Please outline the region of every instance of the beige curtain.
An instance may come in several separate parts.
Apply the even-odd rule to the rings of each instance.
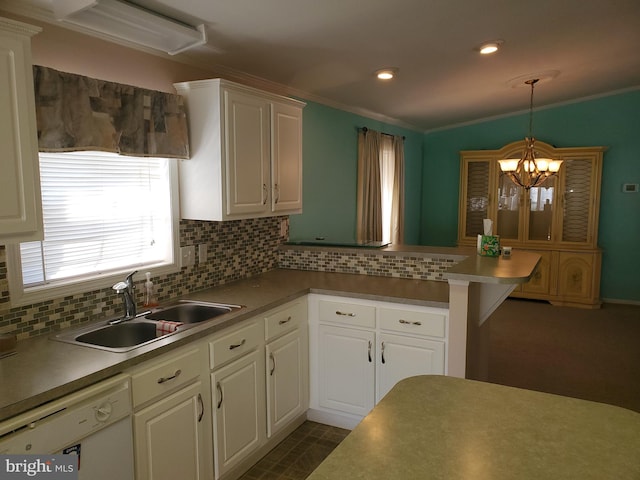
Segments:
[[[404,139],[399,136],[393,136],[394,167],[393,195],[393,199],[391,217],[391,242],[395,244],[403,244],[404,242],[404,159]]]
[[[377,241],[383,241],[398,244],[403,243],[404,217],[404,137],[389,135],[366,129],[361,129],[358,134],[358,177],[357,200],[357,238],[358,242]]]
[[[186,114],[182,99],[179,95],[145,89],[64,72],[41,66],[33,66],[39,150],[45,152],[96,150],[135,156],[147,156],[189,159],[189,147]]]
[[[381,186],[380,153],[381,133],[376,131],[360,129],[358,133],[358,171],[357,194],[357,241],[361,242],[382,240]]]

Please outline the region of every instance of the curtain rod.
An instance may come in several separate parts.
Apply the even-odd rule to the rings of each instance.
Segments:
[[[384,132],[379,132],[383,135],[394,137],[396,136],[396,135]],[[357,129],[362,130],[366,135],[366,133],[369,129],[366,127],[360,127]],[[404,140],[407,138],[404,136],[402,136],[402,139]]]

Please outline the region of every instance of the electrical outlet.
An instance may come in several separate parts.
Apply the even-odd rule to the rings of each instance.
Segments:
[[[199,244],[198,249],[198,262],[201,264],[206,262],[207,260],[207,244]]]
[[[195,263],[195,246],[191,245],[191,246],[180,247],[180,268],[189,266],[193,266]]]

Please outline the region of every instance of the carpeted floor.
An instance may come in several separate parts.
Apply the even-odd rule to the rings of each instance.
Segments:
[[[491,315],[489,375],[490,382],[536,390],[616,405],[640,412],[640,305],[604,304],[601,309],[591,310],[553,306],[545,302],[513,299],[508,299]]]

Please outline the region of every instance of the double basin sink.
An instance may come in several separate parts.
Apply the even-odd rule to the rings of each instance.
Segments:
[[[238,305],[223,304],[189,301],[181,301],[176,304],[139,314],[136,318],[115,323],[107,321],[97,323],[87,327],[65,331],[53,336],[54,340],[116,352],[125,352],[160,339],[199,323],[215,319],[242,307]],[[159,322],[178,322],[169,324],[169,328],[160,328],[168,326]]]

